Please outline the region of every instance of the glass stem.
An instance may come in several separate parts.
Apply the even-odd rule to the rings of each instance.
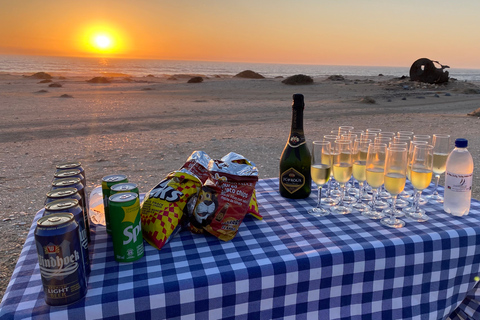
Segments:
[[[390,213],[390,220],[392,224],[394,224],[396,220],[395,215],[396,211],[396,207],[397,195],[392,195],[392,201]]]
[[[376,210],[375,205],[376,207],[377,193],[377,189],[372,187],[372,211],[375,211]]]
[[[419,209],[420,204],[419,204],[421,196],[422,190],[415,190],[416,193],[415,198],[416,196],[415,201],[414,212],[418,212],[420,208]]]
[[[331,187],[331,180],[330,178],[327,184],[327,188],[326,197],[328,198],[330,197]]]
[[[318,193],[317,204],[317,208],[320,208],[321,206],[321,196],[322,186],[318,186]]]
[[[363,181],[358,181],[359,187],[359,195],[358,202],[361,203],[362,201],[362,200],[365,190]]]
[[[440,176],[441,175],[435,175],[435,183],[433,195],[436,195],[434,196],[438,195],[438,191],[437,190],[439,182]]]
[[[340,184],[341,191],[340,195],[340,199],[338,205],[336,206],[343,206],[343,202],[345,194],[345,184]]]

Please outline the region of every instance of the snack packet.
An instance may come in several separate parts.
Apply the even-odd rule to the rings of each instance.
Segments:
[[[198,178],[203,185],[205,183],[209,176],[208,166],[211,159],[204,151],[194,151],[189,157],[181,169],[185,169],[189,171]]]
[[[203,186],[197,200],[191,221],[191,230],[194,232],[205,230],[224,241],[228,241],[234,238],[249,208],[251,199],[258,179],[258,172],[255,165],[247,161],[236,161],[244,158],[237,154],[231,153],[220,160],[211,160],[209,164],[209,177]]]
[[[182,169],[171,173],[162,181],[153,188],[146,194],[141,206],[141,212],[142,230],[144,239],[153,246],[160,249],[177,233],[181,230],[182,225],[188,222],[188,210],[192,211],[195,203],[196,197],[202,185],[199,179],[193,175],[187,170]]]
[[[204,185],[210,175],[209,170],[209,164],[212,159],[203,151],[194,151],[190,156],[182,167],[182,169],[186,169],[190,171],[193,175],[197,176]],[[226,162],[231,162],[245,165],[255,167],[255,165],[241,155],[234,153],[230,153],[224,157],[220,160]],[[256,197],[256,192],[254,191],[253,195],[250,202],[247,212],[261,221],[263,218],[259,212]],[[196,233],[202,233],[203,228],[199,228],[193,227],[191,230]],[[205,194],[208,198],[208,192]]]

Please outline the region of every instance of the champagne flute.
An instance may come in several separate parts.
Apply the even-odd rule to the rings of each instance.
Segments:
[[[364,134],[366,133],[364,132],[366,131],[362,130],[354,129],[356,130],[352,130],[351,129],[350,134],[353,134],[358,135],[356,136],[360,139],[363,133]]]
[[[433,170],[433,145],[415,145],[413,155],[411,162],[411,168],[410,179],[415,189],[415,201],[413,210],[406,210],[410,208],[405,208],[404,211],[408,218],[421,222],[427,221],[429,217],[425,214],[425,210],[420,208],[419,200],[422,192],[431,182]]]
[[[365,192],[364,184],[366,179],[366,162],[368,150],[368,146],[372,141],[368,139],[362,139],[357,142],[356,147],[356,153],[355,151],[356,156],[353,163],[352,169],[354,178],[359,182],[359,194],[357,202],[352,206],[359,211],[363,211],[368,210],[368,205],[362,201],[366,201],[371,200],[371,196]]]
[[[382,130],[378,128],[367,128],[366,131],[367,135],[369,133],[374,133],[378,135]]]
[[[379,136],[380,138],[387,137],[393,139],[395,135],[395,134],[396,133],[392,132],[381,131],[380,133],[379,131]]]
[[[313,141],[312,155],[311,174],[312,179],[317,186],[318,192],[317,202],[316,207],[309,209],[308,213],[314,216],[326,216],[331,212],[321,207],[321,196],[322,186],[327,183],[330,177],[331,167],[331,162],[330,141]]]
[[[340,199],[339,203],[331,208],[332,212],[339,214],[347,214],[351,212],[352,208],[343,202],[345,191],[345,185],[351,177],[352,173],[352,164],[351,142],[348,140],[336,140],[335,143],[335,149],[333,159],[333,170],[334,178],[340,183],[341,191]]]
[[[429,135],[414,135],[413,137],[413,141],[425,141],[429,144],[431,141],[431,136]]]
[[[384,172],[384,185],[386,189],[392,196],[392,201],[391,208],[383,210],[383,214],[389,216],[382,219],[381,223],[387,226],[395,228],[402,228],[405,224],[404,220],[395,218],[399,215],[396,208],[397,195],[404,189],[406,181],[406,170],[408,157],[406,148],[400,148],[392,147],[387,149]]]
[[[328,180],[326,196],[323,200],[323,203],[331,206],[337,204],[338,202],[339,201],[335,198],[339,196],[340,196],[340,192],[337,190],[335,185],[338,183],[334,180],[333,174],[333,170],[331,170],[330,173],[330,179]],[[333,166],[333,158],[335,141],[340,139],[342,137],[335,135],[324,135],[323,140],[324,141],[329,141],[331,146],[330,149],[331,162]]]
[[[408,154],[407,173],[407,177],[410,182],[412,182],[412,165],[413,151],[415,150],[415,146],[420,145],[426,145],[429,143],[425,141],[412,141],[408,150]],[[415,201],[415,192],[411,194],[405,199],[407,199],[412,202],[412,206],[409,208],[404,209],[404,211],[407,210],[411,210],[415,209],[413,204]],[[426,199],[422,197],[419,201],[420,201],[421,206],[422,205],[428,202]]]
[[[391,198],[391,196],[388,192],[384,190],[383,186],[381,186],[378,191],[378,197],[382,200],[378,201],[377,202],[377,207],[382,206],[386,208],[388,205],[385,201],[381,201],[383,200],[387,200]],[[380,143],[385,144],[388,146],[392,139],[391,137],[386,137],[388,136],[381,137],[381,136],[383,132],[380,132],[378,137],[375,138],[374,142],[376,143]]]
[[[410,131],[398,131],[397,134],[398,137],[405,136],[412,138],[414,134],[414,132]]]
[[[411,139],[411,137],[405,136],[396,136],[393,138],[393,142],[399,142],[399,143],[401,142],[410,143]]]
[[[411,180],[411,162],[415,145],[425,145],[429,144],[425,141],[411,141],[409,145],[408,153],[407,168],[407,177],[410,182]],[[410,192],[403,191],[399,196],[404,199],[408,199],[408,200],[413,202],[413,194],[409,193]],[[410,209],[413,209],[413,205],[412,208]]]
[[[404,190],[403,190],[397,195],[396,206],[396,207],[400,208],[404,208],[408,206],[409,202],[408,201],[403,199],[403,197],[407,198],[411,195]],[[407,165],[408,163],[408,143],[404,142],[390,142],[388,147],[391,148],[403,148],[407,150]],[[404,216],[403,212],[397,210],[395,213],[397,217],[399,217]],[[391,204],[393,199],[389,199],[387,202]]]
[[[352,176],[349,180],[349,181],[346,185],[346,193],[343,200],[345,203],[352,204],[357,202],[356,196],[358,192],[358,190],[355,186],[355,181],[353,175]],[[351,144],[350,148],[352,156],[352,165],[357,156],[357,150],[355,147],[358,142],[357,141],[357,135],[353,134],[349,134],[348,136],[343,137],[343,140],[349,140]]]
[[[386,151],[387,147],[386,144],[379,144],[371,143],[368,147],[367,159],[366,164],[366,181],[372,188],[373,197],[371,202],[371,206],[369,209],[362,212],[362,215],[372,219],[379,219],[383,217],[382,211],[377,211],[376,201],[377,203],[377,190],[384,182],[384,170]]]
[[[450,151],[450,135],[442,134],[433,134],[433,147],[434,145],[433,154],[433,171],[435,178],[435,185],[434,190],[432,194],[426,197],[430,201],[435,201],[439,203],[443,203],[443,197],[439,194],[437,190],[440,177],[446,170],[446,162],[448,155]]]
[[[354,128],[353,126],[339,126],[338,131],[339,132],[343,132],[341,131],[349,133],[350,132],[355,129]]]

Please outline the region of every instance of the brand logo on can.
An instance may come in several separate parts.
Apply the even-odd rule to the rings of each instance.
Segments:
[[[44,249],[45,254],[58,254],[60,251],[58,246],[52,245],[48,245],[50,246],[45,246]]]
[[[63,257],[59,256],[51,257],[47,259],[40,255],[38,257],[41,275],[46,278],[59,277],[63,277],[67,276],[76,272],[79,266],[78,262],[80,258],[79,252],[75,250],[72,255],[66,255]],[[43,247],[46,253],[48,249],[47,247]],[[47,246],[52,247],[54,246]]]

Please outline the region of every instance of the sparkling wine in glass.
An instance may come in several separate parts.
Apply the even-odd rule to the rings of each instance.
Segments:
[[[378,207],[376,206],[377,200],[377,191],[379,187],[383,185],[384,181],[384,170],[386,153],[387,145],[378,143],[371,143],[368,147],[367,159],[366,164],[366,179],[367,183],[371,186],[373,195],[370,208],[362,212],[362,215],[372,219],[379,219],[383,217],[382,211],[378,211]]]
[[[413,208],[404,208],[403,210],[408,218],[421,222],[427,221],[429,217],[425,214],[425,210],[420,208],[419,200],[422,192],[431,182],[433,170],[433,145],[415,145],[411,163],[410,181],[415,189],[415,200]]]
[[[387,216],[381,220],[381,223],[387,226],[395,228],[403,227],[406,223],[402,220],[397,218],[398,215],[396,207],[397,196],[404,189],[406,181],[406,171],[408,155],[406,148],[391,147],[387,149],[387,151],[384,172],[384,184],[385,188],[392,196],[392,203],[390,208],[384,210],[383,214]]]
[[[357,141],[355,147],[357,151],[353,153],[357,156],[353,160],[352,170],[354,178],[358,181],[359,185],[359,193],[358,197],[357,202],[353,204],[353,208],[354,208],[362,212],[369,209],[368,205],[364,201],[371,200],[372,196],[367,193],[365,189],[366,173],[366,163],[368,150],[368,146],[372,141],[368,139],[361,139]]]
[[[446,163],[448,155],[450,151],[450,135],[442,134],[433,134],[433,147],[434,145],[433,154],[433,173],[435,177],[435,185],[434,190],[432,194],[426,197],[430,201],[441,203],[444,201],[443,197],[439,194],[437,190],[440,177],[446,170]]]
[[[329,215],[330,211],[322,207],[321,202],[321,196],[322,186],[326,184],[329,180],[330,176],[332,161],[331,163],[331,158],[330,141],[313,141],[312,155],[311,174],[312,179],[317,186],[318,192],[317,202],[316,207],[309,209],[308,213],[314,216],[324,216]]]
[[[339,214],[347,214],[351,212],[352,208],[347,204],[343,201],[345,193],[345,185],[349,180],[352,174],[352,157],[351,142],[348,140],[336,140],[335,143],[333,161],[333,173],[335,180],[339,182],[340,184],[341,191],[339,203],[331,208],[332,212]]]
[[[414,149],[415,145],[425,145],[429,144],[425,141],[411,141],[409,147],[408,155],[407,170],[407,177],[410,182],[411,182],[411,167]],[[413,203],[415,202],[414,195],[414,194],[407,193],[409,194],[405,197],[403,197],[401,193],[399,196],[412,202]],[[427,200],[423,198],[420,199],[420,204],[424,204],[428,201]],[[404,210],[413,210],[413,205],[412,203],[412,207],[409,208]]]
[[[338,198],[340,195],[340,191],[335,189],[337,184],[338,186],[338,184],[334,179],[333,174],[333,170],[331,170],[330,173],[330,179],[328,180],[327,187],[326,197],[322,200],[323,204],[329,205],[332,206],[337,204],[338,202]],[[341,137],[337,135],[333,135],[329,134],[331,135],[325,135],[324,134],[323,141],[327,141],[330,142],[330,152],[331,162],[333,165],[333,161],[334,149],[335,141],[341,139]]]

